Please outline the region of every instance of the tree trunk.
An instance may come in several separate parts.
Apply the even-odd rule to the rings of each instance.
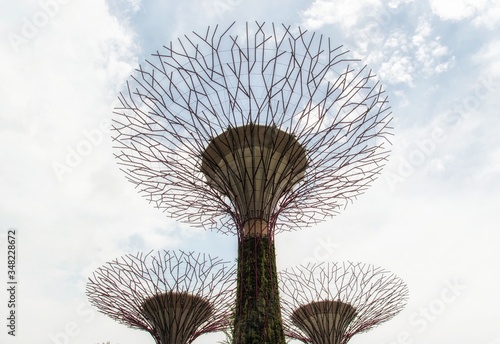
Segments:
[[[274,243],[267,236],[259,235],[253,236],[246,236],[239,242],[238,253],[238,275],[236,309],[234,324],[233,344],[286,344],[281,315]]]

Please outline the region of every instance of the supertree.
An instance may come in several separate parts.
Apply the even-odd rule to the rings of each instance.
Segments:
[[[288,337],[300,340],[305,343],[320,344],[346,344],[355,334],[367,331],[380,324],[392,318],[405,307],[408,296],[408,289],[404,282],[398,277],[387,271],[369,264],[345,262],[343,263],[322,263],[288,269],[279,274],[285,332]]]
[[[126,91],[120,94],[113,127],[116,157],[129,179],[149,201],[181,221],[226,233],[236,234],[238,238],[238,281],[233,343],[285,343],[280,310],[274,243],[275,233],[309,226],[334,215],[350,201],[363,192],[378,175],[388,155],[390,113],[385,93],[372,72],[346,56],[348,51],[332,44],[329,38],[290,27],[247,23],[244,29],[233,24],[227,29],[209,28],[204,32],[186,36],[156,52],[127,83]]]
[[[127,255],[106,264],[95,271],[87,283],[86,292],[90,301],[100,312],[129,327],[147,331],[153,336],[157,344],[185,344],[190,343],[199,336],[205,333],[228,329],[234,311],[235,275],[235,268],[218,258],[210,257],[209,255],[170,251],[159,251],[154,255],[152,251],[146,254]]]

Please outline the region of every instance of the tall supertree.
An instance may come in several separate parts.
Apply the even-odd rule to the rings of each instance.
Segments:
[[[387,271],[369,264],[355,263],[322,263],[292,268],[279,273],[285,329],[287,337],[298,339],[305,343],[320,344],[346,344],[355,334],[367,331],[380,324],[392,318],[405,307],[408,296],[408,289],[404,282],[398,277]]]
[[[348,52],[321,35],[283,26],[246,23],[245,27],[231,26],[226,29],[209,28],[204,32],[186,36],[154,53],[129,81],[125,92],[121,93],[113,126],[116,157],[129,179],[149,201],[181,221],[226,233],[232,233],[238,236],[238,281],[233,343],[261,343],[276,344],[285,342],[280,311],[274,242],[276,232],[309,226],[334,215],[356,196],[360,195],[379,174],[387,158],[390,112],[385,94],[372,72],[346,56]]]
[[[204,333],[224,330],[230,327],[234,310],[235,276],[235,268],[218,258],[210,257],[209,255],[170,251],[158,251],[155,255],[151,252],[145,254],[127,255],[106,264],[95,271],[87,284],[86,290],[89,300],[100,312],[129,327],[147,331],[153,336],[157,344],[188,344]]]

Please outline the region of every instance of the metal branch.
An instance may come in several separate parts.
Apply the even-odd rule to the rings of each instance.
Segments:
[[[158,344],[174,343],[179,344],[191,343],[194,339],[204,333],[224,330],[229,328],[234,309],[235,287],[235,267],[219,259],[203,254],[169,251],[158,251],[154,255],[152,251],[146,254],[127,255],[106,264],[95,271],[87,283],[86,292],[91,303],[102,313],[127,326],[149,332]]]
[[[393,317],[403,309],[406,304],[408,296],[408,288],[400,278],[385,270],[368,264],[347,262],[349,263],[323,263],[292,268],[279,273],[281,303],[285,333],[288,337],[300,340],[305,343],[322,344],[346,344],[355,334],[367,331]]]
[[[210,28],[205,32],[184,37],[155,53],[152,60],[138,70],[128,83],[126,91],[120,94],[113,127],[114,133],[115,155],[129,179],[149,201],[181,221],[226,233],[241,234],[247,216],[233,195],[239,192],[238,187],[260,178],[276,189],[272,199],[262,200],[265,214],[255,216],[271,225],[267,229],[271,233],[302,228],[335,215],[348,203],[365,191],[369,184],[377,178],[388,156],[390,112],[385,94],[371,72],[345,56],[347,51],[331,45],[330,38],[285,26],[257,24],[247,24],[243,30],[232,24],[228,29]],[[305,151],[306,170],[302,171],[304,164],[289,165],[288,172],[282,174],[269,168],[261,169],[238,166],[229,172],[226,167],[239,157],[237,151],[215,158],[206,158],[206,149],[218,138],[252,126],[275,129],[276,136]],[[271,149],[265,158],[252,151],[256,158],[251,164],[267,166],[277,151]],[[212,164],[210,171],[223,177],[211,180],[202,169],[202,160]],[[298,153],[287,158],[302,158]],[[255,174],[248,178],[248,170]],[[263,129],[270,136],[272,131]],[[264,170],[264,176],[256,176]],[[255,200],[255,194],[247,199]]]

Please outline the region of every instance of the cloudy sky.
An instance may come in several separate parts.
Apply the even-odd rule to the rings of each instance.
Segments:
[[[392,271],[407,281],[412,296],[406,309],[390,322],[352,339],[351,344],[468,343],[500,344],[498,284],[500,191],[500,115],[500,3],[496,0],[365,0],[359,1],[329,0],[250,1],[236,0],[170,0],[86,1],[48,0],[15,2],[2,0],[0,4],[0,213],[0,310],[2,343],[81,344],[109,342],[113,344],[154,343],[147,333],[129,329],[96,312],[88,303],[84,291],[87,277],[100,265],[124,254],[155,249],[178,249],[200,251],[234,260],[236,253],[236,239],[179,225],[143,200],[127,181],[112,157],[109,124],[117,94],[135,67],[161,46],[186,33],[205,29],[208,25],[255,20],[296,25],[328,35],[377,72],[388,93],[394,116],[393,154],[382,175],[369,190],[336,217],[316,227],[297,232],[280,234],[276,239],[279,269],[307,262],[351,260],[372,263]],[[7,336],[7,231],[16,229],[17,255],[17,337]],[[213,343],[224,336],[211,334],[200,338],[195,343]]]

